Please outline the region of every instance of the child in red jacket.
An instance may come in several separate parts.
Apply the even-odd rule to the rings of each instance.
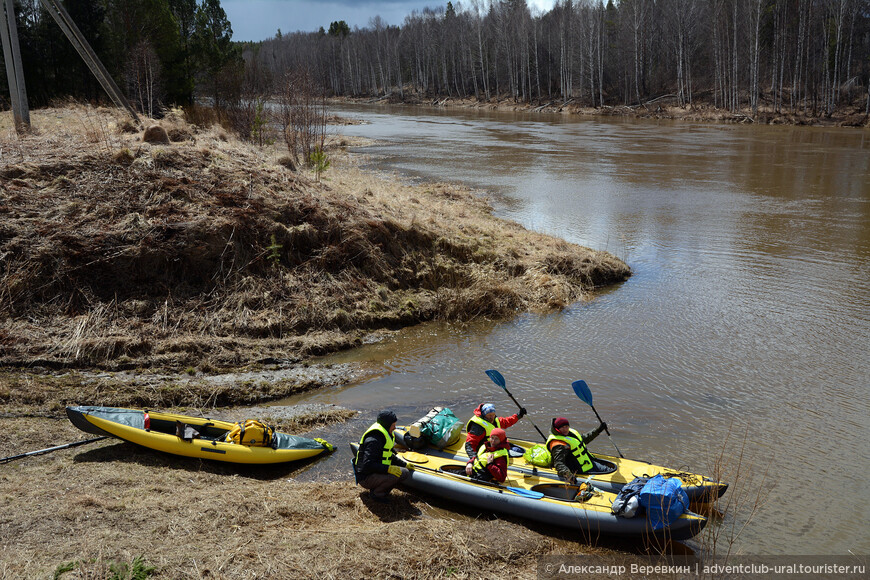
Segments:
[[[466,467],[466,473],[471,475],[473,479],[490,482],[504,482],[506,478],[509,458],[508,451],[510,444],[503,429],[497,428],[492,430],[490,437],[478,450],[475,458],[470,460]]]

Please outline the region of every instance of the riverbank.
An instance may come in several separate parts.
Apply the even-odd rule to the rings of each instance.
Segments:
[[[327,150],[332,165],[319,181],[312,172],[288,169],[279,149],[242,143],[216,127],[198,128],[173,113],[161,122],[171,140],[163,144],[145,143],[118,111],[80,107],[33,111],[34,135],[15,139],[9,114],[4,115],[0,254],[3,260],[0,365],[6,368],[161,370],[191,375],[265,364],[300,364],[311,357],[358,345],[381,333],[430,320],[503,319],[525,311],[558,309],[585,297],[592,289],[620,282],[630,276],[628,265],[610,254],[577,246],[494,217],[484,197],[454,184],[409,184],[360,169],[360,158],[346,153],[347,139],[333,138]],[[0,389],[0,401],[15,397]],[[276,398],[290,393],[261,393]]]
[[[20,138],[11,130],[11,113],[0,114],[0,321],[0,448],[6,457],[84,438],[63,416],[67,404],[173,408],[217,416],[307,390],[349,382],[357,369],[311,365],[312,357],[362,344],[399,328],[430,320],[504,319],[526,311],[551,311],[585,298],[593,289],[626,280],[631,269],[616,257],[533,232],[495,217],[482,195],[452,184],[413,184],[362,170],[360,158],[345,152],[349,141],[335,136],[326,148],[332,165],[322,176],[293,168],[276,148],[243,144],[218,127],[195,127],[174,112],[160,122],[166,132],[163,142],[143,142],[141,132],[116,110],[74,106],[30,112],[35,132]],[[154,567],[157,577],[188,578],[263,577],[267,575],[375,577],[532,577],[539,555],[588,551],[562,536],[503,521],[441,515],[424,498],[399,492],[394,506],[366,505],[350,478],[312,483],[294,482],[295,468],[259,473],[153,453],[109,440],[0,465],[1,578],[60,576],[107,577],[115,566]],[[273,416],[280,430],[299,433],[354,416],[352,409],[321,409],[313,416]]]
[[[397,94],[375,99],[369,98],[336,98],[333,102],[396,104],[450,108],[507,111],[534,113],[553,113],[591,117],[620,117],[698,122],[811,126],[870,127],[870,117],[862,107],[843,107],[834,112],[830,117],[818,116],[802,111],[789,112],[786,106],[778,111],[768,104],[762,103],[756,116],[749,107],[734,111],[718,108],[710,104],[701,102],[688,106],[677,106],[673,95],[656,99],[640,105],[607,106],[595,107],[583,106],[571,100],[565,102],[555,99],[531,103],[515,101],[511,99],[495,99],[486,100],[448,97],[429,99],[421,99],[409,96],[401,99]]]
[[[0,465],[0,547],[3,551],[0,578],[127,578],[135,576],[111,575],[124,568],[153,571],[135,578],[216,579],[283,577],[304,578],[344,577],[353,578],[415,577],[420,578],[475,578],[534,577],[539,557],[550,554],[603,553],[601,549],[576,544],[566,532],[529,529],[522,521],[482,520],[445,510],[444,502],[396,490],[391,506],[370,502],[349,477],[313,482],[297,482],[294,477],[304,469],[317,469],[317,463],[273,468],[246,468],[161,454],[115,440],[108,440]],[[26,418],[3,419],[0,443],[3,455],[29,451],[84,438],[68,421]]]
[[[259,147],[238,141],[219,127],[196,127],[175,111],[162,120],[168,141],[148,144],[123,115],[115,110],[73,106],[32,112],[34,134],[19,138],[12,131],[10,113],[0,117],[2,144],[0,224],[2,323],[0,330],[0,405],[7,414],[55,414],[68,404],[163,407],[251,405],[353,380],[355,369],[311,367],[312,357],[370,342],[401,327],[435,319],[461,321],[482,317],[507,318],[523,311],[557,309],[584,298],[595,287],[619,282],[631,274],[627,265],[610,254],[576,246],[496,218],[483,196],[454,184],[406,184],[395,177],[362,171],[360,157],[346,153],[347,139],[333,135],[327,149],[332,165],[319,181],[311,172],[290,169],[279,147]]]

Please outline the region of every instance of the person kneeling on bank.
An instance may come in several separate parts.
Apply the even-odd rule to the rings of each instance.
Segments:
[[[389,503],[389,494],[396,485],[407,478],[410,474],[405,461],[395,455],[393,449],[395,442],[393,433],[397,422],[397,417],[393,411],[385,410],[378,414],[376,422],[370,426],[360,439],[360,445],[354,461],[354,468],[357,484],[370,491],[371,498],[382,503]]]
[[[509,458],[508,450],[510,446],[505,430],[500,428],[495,428],[491,432],[489,437],[478,450],[475,457],[469,460],[466,466],[466,474],[475,479],[488,482],[504,482],[506,478]]]

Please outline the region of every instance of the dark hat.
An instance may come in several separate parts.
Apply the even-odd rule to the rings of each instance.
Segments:
[[[562,417],[558,417],[553,420],[553,426],[556,430],[557,429],[561,428],[562,426],[569,425],[569,421],[566,418]]]
[[[377,418],[377,422],[385,428],[389,428],[392,424],[397,422],[397,417],[395,413],[391,410],[383,410],[378,414]]]

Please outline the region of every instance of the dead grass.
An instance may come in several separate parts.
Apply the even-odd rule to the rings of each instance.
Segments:
[[[34,134],[18,138],[11,129],[11,113],[0,114],[0,366],[0,446],[4,457],[83,438],[62,415],[64,405],[78,403],[157,408],[250,405],[319,386],[325,379],[199,381],[199,376],[274,360],[294,361],[359,344],[365,334],[435,319],[501,318],[530,309],[547,311],[580,299],[593,287],[625,280],[630,269],[611,255],[571,245],[494,218],[486,202],[463,188],[443,184],[409,185],[361,171],[336,137],[328,151],[333,164],[320,183],[279,163],[280,152],[242,145],[200,111],[194,125],[175,112],[160,121],[172,143],[158,146],[141,143],[141,132],[115,110],[70,105],[31,112]],[[534,577],[538,556],[590,551],[561,535],[542,534],[521,524],[445,513],[418,496],[398,492],[394,506],[366,503],[346,473],[341,481],[302,483],[289,479],[299,467],[254,470],[168,456],[110,440],[0,465],[0,578],[103,578],[138,561],[164,578],[373,577],[477,578]],[[272,418],[281,429],[297,432],[348,418],[346,409]],[[176,379],[150,378],[148,370],[167,369]],[[23,371],[33,366],[57,371]]]
[[[573,542],[567,536],[543,534],[505,520],[478,520],[459,514],[446,517],[420,497],[396,491],[394,504],[387,506],[369,502],[351,480],[301,483],[291,480],[295,467],[253,470],[163,455],[111,440],[0,465],[0,547],[4,555],[0,570],[0,579],[49,577],[64,564],[73,569],[64,578],[107,578],[111,564],[131,563],[138,557],[155,569],[155,577],[207,579],[282,577],[307,578],[339,577],[358,578],[412,577],[429,578],[532,578],[540,555],[602,551]],[[0,435],[0,448],[18,452],[79,439],[82,435],[66,421],[7,419]]]
[[[335,137],[329,152],[333,163],[321,184],[280,164],[280,152],[248,146],[228,136],[218,125],[207,129],[186,122],[177,111],[159,122],[174,139],[170,145],[145,144],[117,111],[73,105],[33,112],[34,135],[19,138],[11,131],[11,114],[0,115],[0,318],[0,362],[6,365],[123,368],[144,367],[181,368],[188,366],[235,367],[263,357],[307,357],[353,346],[368,332],[437,319],[505,318],[521,311],[560,308],[585,296],[589,289],[623,280],[631,273],[625,264],[608,254],[574,246],[493,217],[488,203],[464,188],[446,184],[405,185],[392,178],[362,172]]]
[[[263,372],[223,375],[154,375],[144,372],[116,374],[101,374],[73,372],[56,373],[7,370],[0,372],[0,415],[41,414],[62,413],[65,406],[83,404],[139,408],[164,408],[184,406],[199,408],[220,408],[251,405],[280,399],[328,385],[342,384],[350,380],[352,372],[349,368],[323,369],[309,369],[303,365],[296,367],[297,371],[284,377],[270,367],[264,367]],[[300,426],[314,427],[314,421],[307,421],[302,417]]]

